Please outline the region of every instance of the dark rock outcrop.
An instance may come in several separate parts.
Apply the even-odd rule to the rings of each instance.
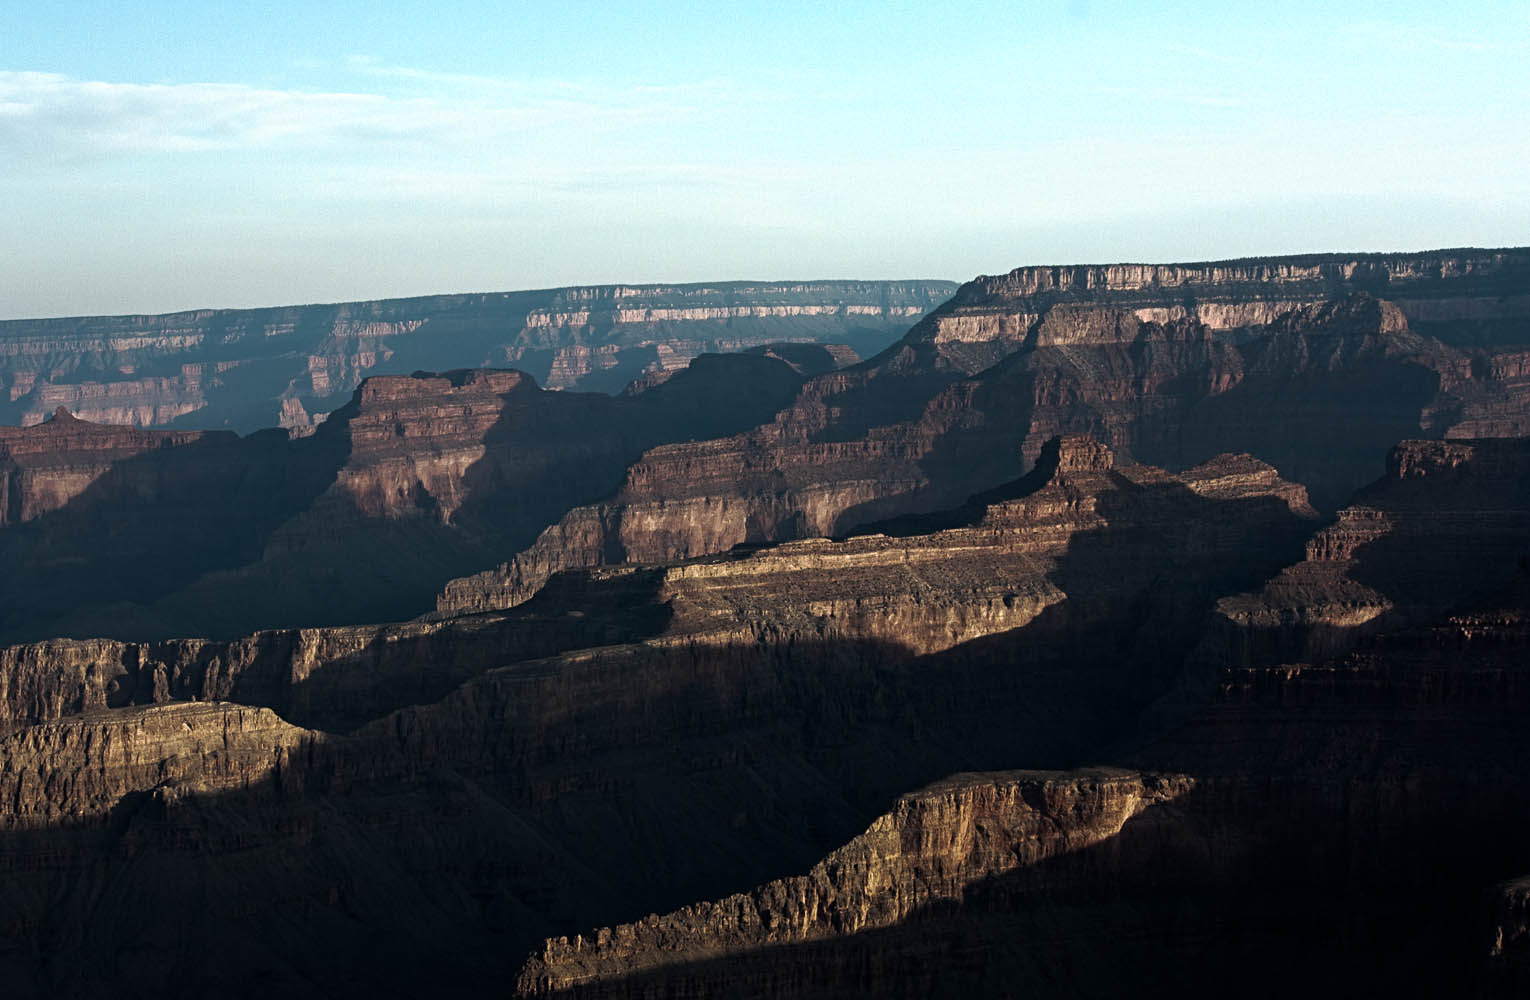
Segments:
[[[150,733],[122,762],[89,769],[90,782],[58,799],[68,816],[18,814],[0,845],[15,890],[5,903],[14,981],[52,990],[122,982],[127,953],[145,956],[132,975],[174,989],[146,968],[178,969],[181,987],[222,982],[232,955],[266,985],[409,990],[429,980],[465,984],[515,977],[520,957],[551,931],[570,933],[804,870],[911,788],[954,771],[1021,758],[1059,767],[1120,734],[1168,686],[1218,593],[1252,583],[1298,552],[1310,518],[1301,493],[1255,461],[1233,456],[1184,477],[1114,463],[1107,448],[1071,437],[1049,447],[1049,469],[920,527],[904,522],[844,541],[808,541],[666,567],[563,574],[540,597],[509,614],[387,630],[264,634],[232,645],[67,643],[10,650],[0,657],[15,748],[6,765],[28,789],[71,788],[72,746],[118,747],[125,731]],[[191,699],[236,697],[334,729],[266,728],[266,715],[246,715],[255,745],[237,771],[202,777],[194,759],[158,766],[151,749],[163,729],[167,754],[208,745],[236,708]],[[131,927],[142,900],[183,895],[199,879],[221,887],[196,927],[165,914],[152,935],[97,930],[93,915]],[[47,918],[81,928],[66,968],[26,960]],[[422,933],[435,957],[420,965],[401,940]],[[592,647],[535,659],[539,644],[582,641]],[[429,678],[456,674],[461,686],[441,693]],[[46,919],[28,900],[55,898]]]
[[[1140,749],[1113,756],[1118,767],[1043,774],[960,774],[900,799],[865,831],[807,871],[735,895],[544,943],[521,970],[522,994],[579,997],[715,995],[764,996],[1089,995],[1148,990],[1215,996],[1232,977],[1258,972],[1241,990],[1255,996],[1347,996],[1363,986],[1401,995],[1517,995],[1525,982],[1525,882],[1510,878],[1530,856],[1520,835],[1530,816],[1530,745],[1520,723],[1530,697],[1530,577],[1515,575],[1512,550],[1477,557],[1512,580],[1433,624],[1386,630],[1344,657],[1257,665],[1223,663],[1210,701]],[[1402,445],[1393,459],[1421,519],[1437,490],[1442,520],[1450,522],[1469,460],[1454,445]],[[1530,467],[1523,449],[1476,441],[1500,476]]]
[[[1307,544],[1307,558],[1276,576],[1260,593],[1230,596],[1218,604],[1226,647],[1218,650],[1218,660],[1242,664],[1309,661],[1342,655],[1365,636],[1424,622],[1503,587],[1516,573],[1517,560],[1530,555],[1530,440],[1492,439],[1475,441],[1403,441],[1389,453],[1387,474],[1364,490]]]
[[[136,431],[59,417],[40,426],[6,431],[0,446],[0,469],[12,522],[0,528],[0,557],[12,571],[0,583],[0,637],[15,641],[63,636],[143,639],[193,635],[227,638],[260,627],[348,624],[411,618],[427,608],[443,583],[524,547],[569,508],[611,492],[629,464],[654,444],[733,430],[763,421],[792,398],[803,378],[784,361],[759,355],[705,355],[653,390],[631,397],[546,392],[520,371],[475,371],[372,378],[313,435],[291,439],[279,430],[247,436]]]

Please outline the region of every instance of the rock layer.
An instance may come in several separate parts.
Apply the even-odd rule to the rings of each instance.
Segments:
[[[579,996],[1118,995],[1127,992],[1449,995],[1515,981],[1530,792],[1526,450],[1519,442],[1458,439],[1466,428],[1516,420],[1517,253],[1466,253],[1026,275],[983,283],[884,355],[850,370],[800,347],[705,359],[617,398],[548,393],[514,371],[374,379],[307,437],[120,438],[129,454],[98,475],[88,427],[27,428],[68,438],[88,481],[58,507],[38,498],[0,532],[7,562],[55,589],[15,597],[40,617],[115,593],[96,579],[106,564],[168,616],[180,594],[247,611],[250,594],[313,602],[342,581],[304,576],[303,566],[340,565],[385,592],[432,577],[427,558],[468,549],[487,566],[513,545],[535,556],[487,612],[388,626],[270,630],[230,640],[43,641],[0,650],[0,975],[15,995],[402,994],[520,990]],[[166,498],[193,542],[225,539],[197,509],[207,499],[280,498],[236,558],[183,579],[131,560]],[[1326,524],[1307,502],[1364,473],[1386,471]],[[88,545],[117,559],[48,577]],[[584,486],[552,497],[548,485],[589,474]],[[1182,472],[1138,464],[1161,452]]]
[[[520,956],[552,929],[564,934],[804,870],[829,847],[852,836],[910,787],[966,767],[1022,758],[1061,765],[1126,727],[1163,690],[1218,593],[1266,574],[1297,550],[1308,520],[1300,492],[1251,459],[1231,457],[1183,479],[1141,467],[1116,468],[1107,448],[1073,437],[1054,442],[1046,470],[925,523],[893,522],[877,533],[660,567],[566,573],[514,614],[385,630],[261,634],[231,645],[59,643],[8,650],[0,659],[15,745],[11,767],[41,789],[59,783],[70,745],[115,746],[122,728],[167,727],[166,755],[216,739],[225,709],[197,698],[250,700],[334,730],[274,733],[245,779],[178,777],[177,764],[108,768],[48,855],[21,825],[0,849],[17,874],[1,911],[21,951],[8,952],[12,979],[47,991],[120,981],[130,951],[200,987],[218,982],[230,959],[288,989],[415,988],[427,981],[469,984],[514,977]],[[190,878],[229,888],[204,906],[215,934],[163,917],[153,935],[105,930],[91,914],[137,928],[140,901],[187,893]],[[80,934],[67,969],[40,966],[24,956],[45,931],[30,900],[45,897]],[[427,941],[441,962],[401,967],[408,933]],[[534,659],[561,632],[576,648]],[[1099,803],[1102,830],[1115,806]]]
[[[901,800],[857,837],[807,871],[746,892],[547,942],[526,963],[517,982],[521,994],[577,997],[686,996],[917,996],[945,990],[954,994],[1071,996],[1174,989],[1192,995],[1215,995],[1255,968],[1250,994],[1345,996],[1364,986],[1405,995],[1516,995],[1524,983],[1524,882],[1500,882],[1528,857],[1519,833],[1530,816],[1530,746],[1518,722],[1530,699],[1530,579],[1521,573],[1508,586],[1433,624],[1388,630],[1343,657],[1258,665],[1222,663],[1212,698],[1147,746],[1116,757],[1126,770],[1096,768],[1043,775],[961,774]],[[1452,445],[1402,445],[1393,459],[1422,518],[1435,490],[1447,522],[1471,458]],[[1523,448],[1474,441],[1500,475],[1529,466]],[[1512,550],[1480,559],[1515,571]]]
[[[37,424],[61,405],[89,421],[127,425],[217,427],[246,432],[269,426],[310,427],[313,417],[340,407],[366,376],[469,367],[516,367],[550,388],[614,392],[643,373],[673,373],[700,354],[729,352],[780,341],[843,343],[868,354],[880,349],[956,289],[951,281],[724,283],[708,285],[602,286],[246,310],[207,310],[163,315],[3,321],[0,329],[0,422]]]
[[[546,392],[522,372],[475,371],[372,378],[313,435],[149,432],[91,424],[64,415],[37,427],[8,431],[0,461],[11,524],[0,527],[0,555],[14,571],[0,583],[0,637],[13,640],[103,636],[140,639],[193,635],[227,638],[258,627],[361,623],[419,615],[445,580],[504,559],[571,507],[610,492],[630,463],[653,444],[753,426],[789,401],[803,379],[787,362],[760,355],[706,355],[652,390],[630,397]]]
[[[1061,433],[1090,433],[1129,459],[1180,470],[1227,452],[1250,452],[1308,488],[1317,506],[1331,511],[1382,471],[1386,451],[1399,439],[1517,428],[1529,398],[1515,362],[1530,334],[1530,251],[1449,251],[1409,257],[1301,258],[1158,267],[1023,269],[1004,279],[978,278],[910,330],[902,342],[861,366],[818,376],[768,424],[729,438],[656,448],[632,466],[616,495],[571,512],[513,561],[446,587],[436,601],[441,615],[515,605],[557,569],[629,561],[656,562],[695,557],[735,546],[842,533],[879,518],[948,507],[1008,479],[1015,454],[1035,462],[1043,442]]]
[[[1505,585],[1515,572],[1518,559],[1530,556],[1530,441],[1490,439],[1477,441],[1404,441],[1390,452],[1387,475],[1357,494],[1353,503],[1308,542],[1306,560],[1283,571],[1259,593],[1225,598],[1218,607],[1228,648],[1217,656],[1241,664],[1308,661],[1341,655],[1367,635],[1424,622]]]
[[[1187,793],[1193,786],[1191,779],[1106,769],[1080,772],[962,774],[903,797],[863,834],[829,855],[805,875],[776,881],[751,891],[581,937],[552,939],[523,969],[516,985],[520,995],[562,992],[583,983],[655,972],[703,959],[714,960],[754,950],[826,940],[894,926],[932,905],[961,905],[966,893],[990,879],[1110,840],[1145,809]],[[680,984],[673,986],[698,993],[727,988],[726,982]],[[776,969],[779,986],[805,970]]]

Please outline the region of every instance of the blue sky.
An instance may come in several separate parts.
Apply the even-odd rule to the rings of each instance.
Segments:
[[[1369,250],[1530,243],[1530,3],[1155,5],[1076,0],[1022,4],[457,4],[431,11],[418,4],[12,3],[0,28],[0,318],[243,306],[584,283],[821,277],[968,277],[1032,263],[1190,259],[1329,249]]]

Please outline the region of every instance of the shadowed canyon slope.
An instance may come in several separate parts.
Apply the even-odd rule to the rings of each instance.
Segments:
[[[1148,715],[1159,735],[1127,753],[1098,746],[1089,759],[1117,765],[1058,772],[960,774],[900,798],[862,833],[804,873],[631,923],[547,941],[521,972],[522,993],[568,997],[731,994],[736,996],[1115,995],[1127,990],[1217,995],[1233,980],[1247,996],[1346,996],[1369,989],[1405,996],[1516,995],[1527,981],[1523,879],[1504,882],[1530,859],[1521,834],[1530,814],[1530,741],[1523,732],[1530,633],[1529,494],[1519,490],[1514,530],[1504,530],[1502,497],[1484,496],[1470,527],[1462,520],[1463,479],[1521,483],[1530,468],[1530,447],[1488,440],[1457,449],[1443,462],[1436,443],[1403,445],[1369,499],[1411,512],[1416,576],[1376,585],[1459,611],[1425,625],[1377,631],[1345,655],[1251,665],[1222,657],[1226,629],[1260,630],[1225,599],[1200,647],[1184,659],[1181,687]],[[1384,541],[1377,531],[1339,558],[1355,572]],[[1339,598],[1346,586],[1331,574],[1305,591],[1306,599]],[[1483,572],[1470,580],[1456,571],[1463,540]],[[1333,552],[1320,533],[1308,551]]]
[[[0,494],[7,499],[0,531],[0,556],[12,570],[0,583],[0,637],[231,635],[263,626],[354,623],[412,617],[428,607],[441,584],[525,546],[568,508],[610,492],[629,463],[654,444],[752,426],[789,401],[803,380],[792,364],[764,354],[706,356],[647,392],[628,397],[543,391],[522,372],[491,371],[371,378],[311,436],[292,438],[278,429],[250,435],[135,430],[85,423],[62,412],[44,425],[0,431]]]
[[[34,424],[61,406],[89,421],[155,427],[229,428],[243,433],[269,426],[309,427],[314,417],[342,407],[365,375],[477,367],[515,367],[549,388],[616,392],[635,378],[673,373],[699,354],[731,352],[786,340],[844,344],[866,355],[878,351],[956,289],[945,281],[827,282],[603,286],[242,310],[208,310],[162,315],[2,321],[0,330],[0,423]]]
[[[452,583],[437,602],[442,613],[508,606],[532,594],[551,571],[567,566],[686,558],[745,544],[841,533],[878,518],[947,507],[1009,478],[1017,455],[1034,462],[1043,441],[1059,433],[1092,433],[1123,455],[1172,469],[1187,468],[1222,452],[1249,452],[1308,487],[1316,506],[1330,511],[1382,471],[1386,451],[1400,438],[1519,434],[1530,414],[1530,385],[1521,366],[1530,354],[1530,251],[1465,251],[1377,258],[1318,257],[1159,267],[1033,268],[969,283],[887,352],[860,366],[814,378],[772,422],[730,438],[656,448],[632,467],[616,496],[571,512],[527,551],[495,571]]]
[[[1,851],[19,874],[0,918],[30,941],[39,920],[83,921],[69,967],[39,967],[12,951],[7,971],[39,988],[77,989],[141,953],[137,976],[175,967],[200,985],[221,982],[230,948],[274,984],[334,991],[352,978],[405,991],[434,977],[514,976],[521,957],[552,927],[566,932],[747,885],[808,866],[912,786],[964,768],[998,766],[1015,757],[1060,766],[1121,733],[1167,688],[1218,594],[1251,586],[1297,555],[1312,522],[1301,494],[1254,460],[1228,457],[1183,477],[1114,464],[1107,449],[1085,439],[1061,439],[1046,456],[1046,471],[923,531],[801,543],[663,568],[619,568],[569,575],[517,611],[447,624],[257,636],[231,644],[59,642],[7,649],[0,657],[9,735]],[[99,936],[93,921],[127,919],[145,901],[195,884],[216,885],[203,926],[174,922]],[[261,925],[273,892],[284,894],[274,938]],[[417,968],[418,949],[400,943],[422,933],[436,956]],[[102,881],[79,882],[81,866],[108,867]],[[232,868],[220,860],[233,838],[245,845]],[[206,940],[223,941],[219,956],[197,956]],[[43,915],[28,900],[64,897]],[[261,958],[278,938],[296,950]],[[235,697],[252,708],[202,700]],[[429,691],[447,677],[460,688]]]
[[[148,429],[92,423],[63,410],[38,425],[0,430],[0,770],[0,979],[14,996],[410,996],[441,992],[587,997],[1194,996],[1517,995],[1530,980],[1530,736],[1530,437],[1530,250],[1022,270],[969,283],[880,355],[852,366],[836,347],[777,343],[647,372],[621,395],[548,391],[522,370],[371,376],[311,432]]]
[[[1470,509],[1462,482],[1517,483],[1530,469],[1530,448],[1499,442],[1403,444],[1365,502],[1414,514],[1418,574],[1388,592],[1397,606],[1462,608],[1454,616],[1364,636],[1337,658],[1249,665],[1227,630],[1261,628],[1236,607],[1313,558],[1323,531],[1300,490],[1249,456],[1224,456],[1180,476],[1118,463],[1103,444],[1076,435],[1048,443],[1031,474],[944,513],[888,521],[842,541],[810,540],[656,567],[625,566],[559,574],[538,597],[509,612],[383,628],[267,633],[225,644],[50,642],[0,651],[6,725],[0,783],[5,975],[20,993],[381,992],[517,983],[523,992],[601,996],[762,995],[1091,994],[1174,983],[1207,995],[1243,968],[1272,966],[1250,990],[1342,995],[1368,982],[1429,991],[1509,972],[1492,964],[1485,888],[1530,870],[1522,840],[1530,746],[1522,736],[1527,495],[1519,494],[1516,528],[1462,511],[1510,511],[1504,489]],[[1447,571],[1467,543],[1490,574],[1470,581]],[[1355,573],[1378,536],[1352,546]]]

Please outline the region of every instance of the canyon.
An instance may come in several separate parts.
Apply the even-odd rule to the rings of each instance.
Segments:
[[[201,310],[172,314],[0,321],[0,423],[37,424],[61,406],[86,421],[134,426],[227,429],[247,433],[274,425],[309,430],[326,414],[343,406],[366,376],[483,367],[515,367],[548,388],[616,393],[633,380],[671,374],[702,353],[730,353],[779,342],[833,343],[869,354],[878,351],[956,289],[946,281],[838,282],[601,286],[239,310]]]
[[[632,397],[544,391],[522,372],[490,370],[371,378],[311,436],[270,430],[239,437],[230,432],[144,431],[90,424],[62,412],[43,424],[0,432],[0,479],[12,514],[0,529],[0,557],[16,570],[1,583],[0,637],[17,640],[71,635],[140,638],[199,635],[224,638],[267,626],[351,624],[410,617],[429,606],[433,594],[450,579],[530,543],[544,525],[570,507],[613,489],[626,466],[654,443],[749,426],[788,402],[803,378],[787,362],[760,354],[705,355],[660,385]]]
[[[901,342],[864,364],[812,378],[772,422],[731,437],[657,447],[632,466],[616,495],[569,512],[514,560],[445,587],[436,604],[443,614],[510,606],[530,595],[554,569],[613,561],[663,562],[753,544],[844,532],[870,520],[951,506],[1008,478],[1015,454],[1034,462],[1044,441],[1063,432],[1091,433],[1126,457],[1181,469],[1226,452],[1250,452],[1307,486],[1319,508],[1332,510],[1381,472],[1388,448],[1403,438],[1510,434],[1530,408],[1530,385],[1516,365],[1530,343],[1529,254],[1516,251],[1359,260],[1323,259],[1169,268],[1022,269],[1002,279],[977,279],[911,329]]]
[[[570,290],[518,328],[571,333],[536,371],[503,353],[397,375],[348,373],[284,398],[285,427],[256,430],[195,415],[105,423],[57,402],[48,419],[0,430],[0,883],[0,972],[13,996],[333,995],[489,992],[558,997],[1095,996],[1146,993],[1517,995],[1530,980],[1530,746],[1519,716],[1530,704],[1530,249],[1288,257],[1200,264],[1025,268],[936,293],[934,282]],[[175,320],[196,336],[276,338],[277,311]],[[874,306],[904,334],[879,352],[842,333]],[[136,320],[83,320],[26,334],[36,337],[124,336]],[[491,297],[467,297],[417,326],[438,339]],[[413,322],[402,301],[348,314],[346,322]],[[424,344],[397,330],[377,336],[401,357]],[[797,297],[839,295],[834,316]],[[718,321],[735,339],[684,326]]]

